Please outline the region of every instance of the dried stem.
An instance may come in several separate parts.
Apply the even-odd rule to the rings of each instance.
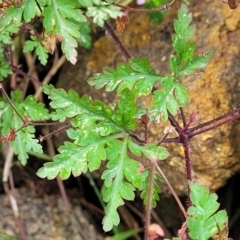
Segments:
[[[158,164],[155,164],[156,167],[159,172],[164,179],[170,190],[177,203],[183,214],[185,218],[186,220],[188,216],[186,211],[180,200],[177,195],[175,191],[171,185],[167,178],[161,169]]]
[[[65,188],[63,182],[58,175],[56,179],[57,180],[58,186],[60,190],[62,196],[63,202],[65,206],[67,212],[70,212],[71,210],[71,205],[68,199]],[[52,157],[56,155],[55,150],[54,148],[52,139],[48,138],[46,142],[47,142],[47,145],[50,156],[52,156]],[[48,134],[49,130],[46,128],[43,129],[44,133],[44,134]]]
[[[29,79],[35,84],[38,86],[42,86],[42,83],[38,80],[27,74],[23,71],[21,70],[17,67],[12,65],[11,67],[14,73],[17,73],[15,74],[20,75]]]
[[[59,59],[58,59],[53,63],[52,67],[48,73],[45,77],[42,83],[43,84],[48,84],[51,79],[56,73],[59,69],[64,63],[66,59],[65,55],[64,55]],[[37,100],[42,92],[42,86],[38,88],[34,96]]]

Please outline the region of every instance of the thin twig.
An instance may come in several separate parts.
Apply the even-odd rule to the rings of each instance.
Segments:
[[[57,176],[57,180],[58,186],[60,190],[65,208],[68,211],[66,212],[70,212],[71,210],[71,205],[68,199],[65,188],[63,182],[60,178],[61,177]],[[54,148],[52,139],[48,138],[46,142],[47,142],[48,152],[49,150],[49,155],[53,157],[54,156],[56,155],[55,150]],[[46,128],[43,129],[44,134],[48,134],[49,130]]]
[[[48,84],[53,76],[54,76],[61,66],[63,65],[66,60],[66,59],[65,55],[62,55],[60,59],[59,59],[55,62],[53,63],[52,67],[42,82],[42,86],[38,88],[34,96],[37,100],[42,92],[42,87],[44,84]]]
[[[182,118],[184,128],[186,125],[186,120],[185,115],[183,111],[183,109],[184,108],[180,107],[181,118]]]
[[[148,240],[149,238],[149,228],[151,219],[151,215],[152,203],[151,205],[152,199],[153,190],[154,180],[154,174],[155,166],[154,162],[158,161],[154,155],[153,158],[150,162],[149,172],[148,183],[148,189],[146,205],[145,216],[145,227],[144,236],[144,240]]]
[[[54,135],[58,133],[66,130],[70,128],[71,126],[71,125],[69,122],[68,124],[62,127],[61,127],[58,129],[45,135],[46,136],[40,136],[39,138],[39,142],[42,142],[47,139],[52,137]]]
[[[180,200],[177,195],[175,191],[168,180],[165,175],[161,169],[156,162],[155,165],[157,169],[161,175],[163,177],[169,188],[177,203],[183,214],[185,218],[186,220],[188,216],[186,211]]]
[[[106,21],[104,24],[104,26],[110,35],[113,39],[115,43],[116,43],[122,54],[126,59],[127,60],[129,60],[131,57],[121,42],[114,32],[110,26]]]
[[[29,53],[24,53],[24,54],[28,68],[28,72],[27,73],[28,75],[33,77],[38,80],[39,80],[38,75],[35,68],[36,54],[32,55],[32,54],[28,52]],[[24,99],[26,94],[27,88],[28,88],[29,78],[24,78],[26,79],[26,83],[24,87],[24,90],[22,92],[22,99]],[[35,88],[35,90],[39,87],[34,84],[33,84]],[[24,46],[24,43],[23,44]]]
[[[12,65],[11,67],[15,74],[16,73],[18,75],[20,75],[29,79],[38,86],[42,86],[42,83],[38,80],[27,74],[23,71],[17,67]]]
[[[23,123],[27,123],[26,122],[23,117],[19,114],[18,110],[16,109],[11,100],[8,96],[3,87],[2,83],[0,83],[0,90],[1,90],[3,94],[6,98],[8,102],[11,106],[12,108],[15,112],[20,118],[23,122]]]
[[[215,124],[216,122],[228,117],[228,116],[232,116],[230,115],[234,116],[235,114],[239,114],[240,112],[240,107],[236,108],[232,110],[217,117],[211,120],[198,125],[198,126],[193,127],[189,130],[194,131],[196,130],[204,127],[210,125]]]
[[[212,122],[210,124],[210,126],[204,125],[206,126],[202,127],[199,124],[199,128],[197,128],[195,127],[194,131],[191,131],[193,129],[189,129],[191,132],[189,134],[189,138],[191,138],[202,133],[215,129],[223,125],[227,124],[236,120],[240,118],[240,112],[238,112],[238,114],[219,123],[216,123],[216,119],[214,119],[208,122]],[[228,113],[225,118],[229,116],[231,114],[232,116],[232,111],[229,115]],[[240,111],[240,109],[237,110]]]
[[[16,225],[16,229],[20,230],[19,231],[19,236],[22,240],[26,240],[26,235],[21,222],[19,218],[19,212],[17,203],[16,199],[14,195],[15,191],[14,182],[11,170],[12,162],[14,154],[13,148],[8,145],[10,144],[6,143],[3,143],[7,145],[5,146],[7,147],[3,148],[8,150],[5,153],[5,157],[6,155],[3,172],[3,177],[2,179],[4,190],[9,199],[14,215]],[[11,187],[11,191],[9,188],[8,183],[8,179]]]
[[[175,119],[173,115],[169,112],[168,113],[168,117],[171,124],[175,129],[178,133],[180,133],[182,129],[178,123]]]

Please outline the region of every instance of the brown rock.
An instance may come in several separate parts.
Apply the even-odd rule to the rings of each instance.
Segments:
[[[212,58],[208,66],[198,75],[188,76],[181,78],[181,82],[189,89],[189,104],[184,110],[188,117],[193,111],[198,110],[200,117],[200,122],[205,122],[228,111],[239,103],[240,94],[240,85],[238,79],[240,75],[240,32],[239,25],[240,19],[239,8],[233,11],[219,1],[195,1],[191,1],[190,10],[193,14],[193,22],[196,26],[197,32],[193,39],[197,44],[198,53],[212,52]],[[194,172],[194,179],[214,190],[225,184],[226,180],[239,170],[240,166],[239,156],[240,156],[238,131],[239,133],[239,125],[235,123],[197,136],[192,143],[192,164]],[[144,14],[130,15],[130,21],[123,34],[120,38],[132,57],[147,57],[150,61],[153,68],[157,73],[170,74],[168,63],[169,58],[173,51],[171,44],[171,37],[173,33],[173,19],[176,19],[177,3],[170,10],[162,24],[156,25],[150,22],[148,17]],[[95,73],[101,72],[104,67],[115,67],[117,63],[125,61],[108,35],[104,36],[94,43],[93,49],[88,53],[81,50],[78,63],[74,66],[66,63],[59,78],[60,80],[57,86],[67,89],[72,88],[78,91],[80,95],[87,94],[107,102],[112,102],[116,96],[112,93],[108,94],[103,91],[98,91],[88,85],[85,81]],[[170,153],[170,157],[165,161],[161,161],[160,165],[175,189],[181,194],[186,193],[185,169],[182,146],[174,144],[164,144]],[[157,137],[161,137],[163,130],[154,131]],[[150,103],[146,101],[146,107]]]

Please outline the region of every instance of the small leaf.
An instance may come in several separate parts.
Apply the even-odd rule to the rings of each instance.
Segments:
[[[198,55],[194,56],[194,54],[196,47],[195,43],[187,42],[195,35],[195,27],[190,25],[192,21],[192,14],[188,13],[188,9],[186,5],[182,3],[182,5],[178,12],[178,19],[174,23],[174,27],[176,34],[173,35],[172,40],[172,44],[177,54],[170,57],[170,67],[174,74],[175,79],[185,75],[194,73],[197,69],[205,67],[210,58],[210,53],[206,53],[203,57]]]
[[[1,81],[5,78],[10,74],[12,73],[9,62],[1,61],[0,62],[0,81]]]
[[[179,76],[182,76],[187,74],[191,74],[195,72],[197,70],[195,69],[204,68],[206,66],[211,57],[211,54],[209,53],[204,54],[206,55],[200,56],[198,55],[194,57],[187,62],[185,64],[181,69],[179,73]]]
[[[152,112],[151,117],[157,117],[161,116],[161,117],[165,122],[168,118],[168,111],[175,116],[180,106],[185,106],[188,100],[187,93],[188,93],[186,88],[178,82],[174,80],[172,76],[166,76],[162,82],[162,87],[164,88],[160,90],[156,90],[154,93],[153,100],[154,104],[150,107],[150,111]]]
[[[216,212],[219,206],[217,202],[217,198],[216,194],[210,194],[208,189],[197,184],[192,182],[190,185],[190,198],[192,202],[193,206],[188,209],[188,213],[189,217],[187,220],[187,224],[189,229],[189,235],[193,240],[197,240],[201,239],[203,240],[207,240],[217,234],[219,230],[217,229],[223,230],[227,222],[227,216],[226,211],[222,211]]]
[[[78,22],[85,22],[86,18],[80,10],[76,8],[75,2],[60,0],[53,0],[48,6],[43,9],[43,17],[44,15],[43,24],[44,26],[50,34],[53,34],[62,38],[63,39],[61,45],[63,51],[69,61],[73,64],[75,64],[77,60],[77,53],[76,48],[78,44],[76,38],[80,38],[79,30],[78,26]],[[74,21],[70,20],[74,17]]]
[[[110,18],[116,19],[117,17],[121,17],[123,14],[124,13],[120,11],[122,10],[117,6],[112,5],[102,1],[98,1],[98,3],[93,5],[98,5],[96,6],[88,7],[87,10],[86,15],[93,18],[93,22],[101,27],[103,27],[105,21],[109,19]]]
[[[35,0],[26,0],[23,13],[23,17],[26,22],[30,22],[39,12],[40,14],[40,12],[36,3]]]
[[[29,52],[34,50],[35,49],[36,49],[36,53],[42,65],[46,65],[48,57],[48,53],[46,49],[42,46],[42,44],[35,36],[31,36],[31,40],[26,41],[23,50],[23,52]]]

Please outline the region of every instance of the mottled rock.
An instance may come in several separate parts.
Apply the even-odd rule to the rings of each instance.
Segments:
[[[98,232],[89,213],[83,210],[78,202],[72,201],[72,212],[67,212],[60,196],[48,196],[47,199],[39,198],[34,197],[28,189],[23,188],[17,190],[16,199],[18,207],[20,221],[28,240],[41,240],[45,239],[52,240],[102,240],[103,236]],[[13,211],[10,204],[9,198],[5,195],[0,195],[1,208],[2,210],[0,216],[0,230],[4,233],[14,237],[18,231],[16,221],[15,223]]]

